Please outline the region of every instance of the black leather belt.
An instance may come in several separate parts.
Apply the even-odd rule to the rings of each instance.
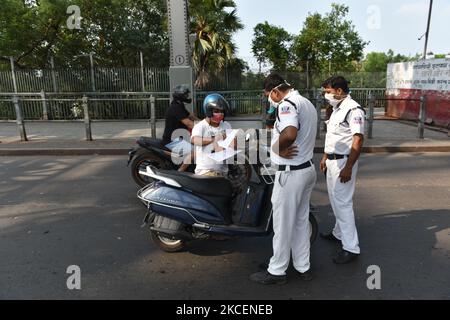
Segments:
[[[300,170],[305,169],[312,166],[312,160],[311,160],[299,165],[279,165],[277,171],[286,171],[287,167],[291,168],[290,169],[290,171]]]
[[[335,160],[344,159],[342,158],[348,157],[348,155],[344,155],[332,154],[327,154],[327,159],[330,160]]]

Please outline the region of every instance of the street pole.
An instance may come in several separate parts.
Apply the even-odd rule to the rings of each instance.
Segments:
[[[155,107],[156,102],[156,98],[152,95],[150,98],[151,110],[151,117],[150,121],[151,125],[151,136],[152,138],[156,138],[156,105]]]
[[[418,135],[419,139],[424,139],[424,135],[426,116],[426,96],[421,96],[420,99],[420,109],[419,113],[418,130]]]
[[[14,91],[16,93],[18,92],[17,83],[15,72],[15,68],[14,59],[13,57],[10,57],[10,61],[11,67],[12,76]]]
[[[56,79],[55,69],[54,58],[52,55],[50,59],[51,67],[51,71],[52,79],[53,89],[55,93],[58,92],[57,84]]]
[[[143,53],[144,52],[140,51],[140,68],[141,80],[142,92],[144,92],[146,91],[145,86],[145,81],[144,64]],[[143,101],[142,106],[142,112],[146,114],[148,118],[149,112],[149,111],[147,107],[147,102],[145,101]]]
[[[367,133],[368,139],[373,139],[373,130],[374,114],[375,102],[376,104],[375,96],[371,93],[369,93],[369,105],[368,124],[368,131]]]
[[[45,91],[43,90],[41,90],[41,94],[40,92],[42,102],[43,110],[43,118],[44,120],[48,120],[49,119],[48,116],[47,99],[46,98]]]
[[[92,52],[89,54],[90,60],[91,78],[92,92],[94,92],[96,91],[95,82],[94,65],[93,57],[93,53]]]
[[[306,65],[306,81],[307,89],[308,91],[310,87],[309,80],[309,60],[307,60]]]
[[[426,59],[428,42],[429,36],[430,27],[432,10],[433,4],[433,0],[430,0],[429,12],[428,16],[427,29],[425,35],[425,43],[424,48],[423,59]]]
[[[94,140],[92,138],[91,121],[89,113],[89,109],[88,98],[86,95],[83,95],[82,99],[82,103],[84,116],[84,120],[86,137],[86,141],[90,141]]]
[[[145,92],[145,82],[144,67],[144,63],[143,54],[141,50],[140,52],[140,67],[141,79],[142,91]]]
[[[19,132],[21,139],[21,141],[28,141],[27,135],[26,133],[24,119],[21,108],[19,100],[19,98],[15,95],[12,100],[15,108],[16,118],[16,122],[18,126]]]
[[[167,6],[167,12],[170,49],[170,57],[169,80],[171,90],[178,85],[183,84],[187,84],[194,100],[196,98],[193,77],[193,69],[191,63],[191,48],[189,42],[189,30],[188,0],[166,0]],[[186,104],[186,109],[194,113],[194,105],[192,104]]]

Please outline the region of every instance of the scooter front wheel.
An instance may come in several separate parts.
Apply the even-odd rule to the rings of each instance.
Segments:
[[[151,237],[153,242],[162,250],[166,252],[170,252],[170,253],[182,251],[186,246],[186,242],[182,240],[178,239],[172,239],[164,236],[160,234],[156,231],[152,230],[151,233]]]

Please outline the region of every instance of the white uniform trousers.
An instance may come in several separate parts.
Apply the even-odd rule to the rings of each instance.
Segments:
[[[355,222],[355,217],[353,209],[353,199],[356,183],[356,179],[358,168],[358,162],[353,166],[351,180],[346,183],[341,183],[339,176],[340,172],[344,167],[348,159],[343,157],[343,159],[333,160],[326,160],[327,172],[327,185],[330,202],[336,219],[336,223],[332,234],[337,238],[341,240],[344,250],[357,254],[360,254],[358,235]]]
[[[293,264],[296,270],[303,273],[309,270],[310,266],[310,226],[309,222],[310,200],[311,194],[316,181],[316,172],[313,164],[311,167],[301,170],[277,172],[275,178],[275,182],[271,200],[273,208],[273,227],[274,231],[273,244],[273,256],[270,261],[268,272],[274,275],[285,275],[289,264],[292,250]]]

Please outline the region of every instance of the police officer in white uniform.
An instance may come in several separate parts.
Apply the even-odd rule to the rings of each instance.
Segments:
[[[268,266],[267,270],[253,274],[249,277],[253,281],[264,284],[281,284],[286,283],[286,273],[292,253],[294,267],[305,281],[311,280],[310,265],[310,239],[309,206],[311,194],[316,181],[316,172],[312,162],[317,124],[317,113],[312,103],[297,92],[278,74],[271,74],[266,79],[264,85],[265,94],[276,109],[277,116],[272,134],[271,153],[271,162],[277,169],[272,197],[274,238],[273,239],[273,255]]]
[[[365,113],[359,104],[350,97],[349,92],[348,82],[344,77],[336,76],[330,78],[323,83],[325,97],[333,108],[333,111],[327,125],[324,155],[320,164],[321,171],[326,173],[327,185],[330,202],[336,219],[335,228],[329,233],[321,234],[322,238],[342,244],[342,248],[332,260],[337,264],[343,264],[351,262],[360,255],[360,250],[353,208],[353,195],[355,190],[358,161],[363,146]]]

